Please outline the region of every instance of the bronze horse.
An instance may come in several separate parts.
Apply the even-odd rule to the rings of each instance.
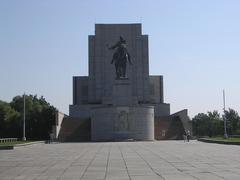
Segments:
[[[116,50],[113,55],[113,57],[111,63],[111,64],[115,63],[116,77],[116,79],[126,78],[126,65],[128,61],[132,66],[132,64],[130,54],[128,52],[126,48],[126,42],[120,35],[120,39],[116,44],[109,48],[110,50],[116,49]]]

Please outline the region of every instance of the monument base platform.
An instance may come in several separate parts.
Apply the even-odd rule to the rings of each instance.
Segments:
[[[91,114],[91,141],[113,141],[134,140],[146,140],[150,141],[154,140],[154,107],[150,106],[113,106],[109,107],[105,107],[93,108]]]

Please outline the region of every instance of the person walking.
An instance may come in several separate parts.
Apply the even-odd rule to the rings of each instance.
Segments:
[[[187,142],[191,141],[190,140],[190,132],[191,131],[187,130],[187,135],[186,133],[187,138]]]
[[[183,135],[183,139],[185,143],[187,140],[186,136],[187,137],[186,131],[184,131]]]

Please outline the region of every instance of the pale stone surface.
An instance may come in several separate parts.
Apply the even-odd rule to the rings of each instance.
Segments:
[[[153,142],[122,142],[100,143],[74,143],[52,144],[40,144],[22,147],[12,150],[0,150],[0,180],[11,179],[20,179],[24,180],[39,179],[57,179],[76,180],[74,179],[89,180],[103,179],[110,180],[157,180],[161,179],[172,180],[190,180],[194,179],[215,180],[221,179],[234,180],[240,180],[240,146],[210,144],[194,141],[187,143],[180,141],[157,141]]]
[[[112,97],[113,101],[112,104],[116,106],[122,106],[127,105],[129,106],[136,105],[138,104],[137,97],[132,95],[132,86],[129,81],[130,80],[115,80],[115,82],[113,86],[113,93]]]
[[[92,129],[91,134],[91,139],[94,141],[109,141],[133,139],[136,140],[154,140],[154,111],[153,106],[111,106],[109,107],[93,108],[91,114],[92,114],[91,129]]]

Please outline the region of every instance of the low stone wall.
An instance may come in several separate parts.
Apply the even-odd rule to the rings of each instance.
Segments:
[[[172,117],[173,116],[165,116],[163,117],[155,117],[155,139],[158,140],[178,140],[183,139],[183,135],[185,130],[181,120],[180,117],[176,116]]]
[[[161,116],[156,116],[156,113],[155,116],[155,139],[158,140],[164,140],[168,139],[177,140],[183,139],[183,133],[184,135],[186,131],[190,131],[190,135],[192,136],[192,125],[190,120],[186,109],[182,110],[171,115]]]
[[[57,139],[61,142],[81,142],[90,141],[91,131],[91,121],[88,117],[88,119],[81,118],[65,117],[63,120],[59,134]]]

